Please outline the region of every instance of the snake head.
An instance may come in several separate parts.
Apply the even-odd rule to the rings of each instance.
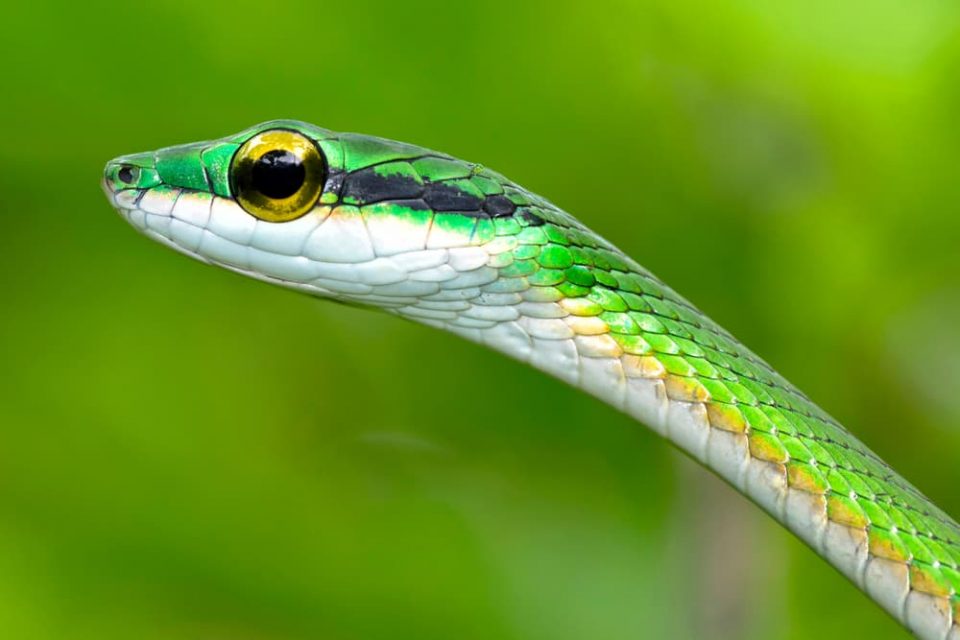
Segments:
[[[424,148],[370,136],[337,133],[298,121],[281,120],[264,123],[225,138],[118,157],[106,164],[103,183],[107,197],[123,218],[147,236],[196,259],[314,295],[386,308],[407,315],[444,316],[439,310],[428,310],[430,298],[440,305],[494,283],[500,275],[498,270],[513,260],[504,256],[525,242],[544,238],[544,221],[561,219],[570,226],[573,219],[489,169]]]

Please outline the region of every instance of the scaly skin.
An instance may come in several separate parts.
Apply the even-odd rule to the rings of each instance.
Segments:
[[[564,211],[486,168],[418,147],[355,134],[339,134],[299,122],[277,120],[224,139],[117,158],[106,166],[104,186],[110,201],[129,222],[149,236],[195,258],[309,294],[373,307],[454,332],[522,360],[598,397],[653,428],[743,492],[804,541],[920,638],[960,640],[960,526],[768,365],[657,278]],[[315,142],[328,164],[320,200],[308,214],[288,222],[266,222],[246,212],[234,198],[230,181],[231,160],[239,147],[256,133],[279,128],[300,132]]]

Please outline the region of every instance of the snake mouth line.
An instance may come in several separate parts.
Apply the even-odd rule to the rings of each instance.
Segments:
[[[220,267],[238,274],[268,283],[288,287],[298,288],[307,293],[317,297],[334,298],[338,295],[336,291],[324,287],[317,283],[305,284],[285,280],[260,273],[248,265],[241,265],[211,258],[203,254],[199,247],[192,249],[181,244],[156,229],[163,227],[162,221],[169,222],[176,219],[173,215],[167,214],[147,212],[140,209],[115,206],[117,213],[139,232],[164,246],[204,264]],[[193,226],[198,233],[214,233],[207,229],[182,220],[177,221]]]

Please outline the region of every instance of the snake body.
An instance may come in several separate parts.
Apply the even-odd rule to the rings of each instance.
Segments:
[[[487,168],[420,147],[364,135],[337,133],[297,121],[272,121],[223,139],[119,157],[106,165],[103,185],[110,202],[129,223],[151,238],[199,260],[312,295],[371,307],[453,332],[521,360],[595,396],[650,427],[730,483],[793,532],[917,636],[937,640],[960,640],[960,526],[776,371],[647,270],[561,209]]]

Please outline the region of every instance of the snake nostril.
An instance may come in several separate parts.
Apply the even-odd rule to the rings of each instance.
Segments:
[[[139,172],[138,168],[132,165],[122,165],[117,172],[117,179],[121,182],[128,185],[133,185],[137,181]]]

